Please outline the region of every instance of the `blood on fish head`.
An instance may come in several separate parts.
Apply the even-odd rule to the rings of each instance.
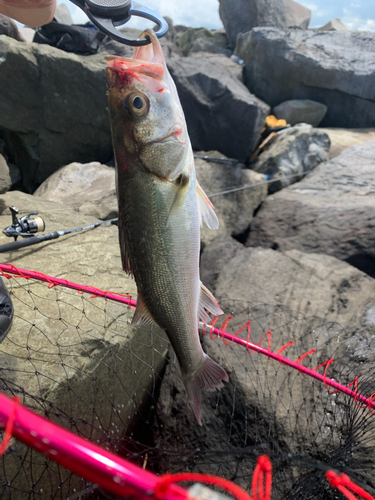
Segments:
[[[132,59],[111,56],[107,57],[107,81],[109,101],[109,110],[113,137],[119,170],[121,170],[123,159],[133,155],[137,157],[140,167],[164,180],[172,180],[180,174],[179,167],[185,155],[189,142],[184,116],[175,85],[169,73],[161,46],[153,31],[147,29],[141,36],[147,36],[152,39],[150,44],[136,48]]]

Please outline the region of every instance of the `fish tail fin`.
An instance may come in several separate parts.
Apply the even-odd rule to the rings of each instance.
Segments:
[[[185,380],[185,384],[187,391],[191,407],[199,425],[202,425],[200,413],[201,403],[201,394],[203,390],[213,391],[216,389],[220,389],[224,386],[222,381],[228,381],[228,376],[225,370],[208,356],[205,354],[204,367],[194,378]]]

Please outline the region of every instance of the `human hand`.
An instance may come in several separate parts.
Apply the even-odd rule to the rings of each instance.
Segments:
[[[30,27],[39,27],[52,21],[56,7],[56,0],[0,0],[0,13],[4,14]]]

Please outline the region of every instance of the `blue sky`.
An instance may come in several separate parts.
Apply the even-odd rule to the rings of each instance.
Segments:
[[[333,18],[340,18],[347,27],[352,30],[371,31],[375,31],[375,0],[303,0],[299,2],[312,10],[312,16],[310,27],[315,27],[323,25]],[[182,24],[194,27],[220,28],[222,25],[218,12],[218,0],[140,0],[140,2],[162,14],[170,16],[173,20],[175,24]],[[66,3],[69,7],[75,23],[81,23],[86,22],[86,17],[80,9],[70,2],[63,0],[58,0],[58,3]],[[132,22],[132,26],[139,28],[145,27],[145,23],[142,19],[137,22]]]

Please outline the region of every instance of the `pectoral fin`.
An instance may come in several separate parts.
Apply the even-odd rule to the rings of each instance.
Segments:
[[[213,205],[197,181],[197,195],[199,211],[201,219],[201,227],[202,225],[202,218],[204,219],[206,224],[209,229],[218,229],[219,225],[218,219],[214,210],[214,206]]]
[[[200,295],[200,299],[198,307],[198,315],[201,320],[206,323],[209,318],[207,314],[206,310],[210,313],[214,315],[220,315],[224,312],[219,308],[218,302],[209,290],[201,283]]]
[[[135,325],[150,324],[156,323],[145,303],[144,299],[141,292],[138,290],[137,304],[134,316],[132,320],[131,325]]]
[[[119,235],[119,239],[123,270],[133,278],[133,273],[131,265],[129,246],[126,240],[126,234],[124,225],[120,216],[118,223]]]

